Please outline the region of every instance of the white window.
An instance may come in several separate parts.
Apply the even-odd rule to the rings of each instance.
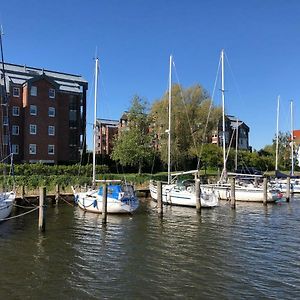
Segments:
[[[53,107],[49,107],[48,110],[48,116],[51,117],[55,117],[55,108]]]
[[[31,86],[30,95],[33,96],[37,96],[37,87],[35,86]]]
[[[12,135],[19,135],[19,126],[17,125],[12,125]]]
[[[37,126],[34,124],[30,124],[30,129],[29,127],[30,131],[29,129],[30,133],[30,134],[35,135],[37,132]]]
[[[55,151],[55,146],[53,145],[48,145],[48,154],[50,155],[54,155]]]
[[[36,154],[36,144],[29,144],[29,154]]]
[[[55,89],[51,88],[49,90],[49,98],[55,98]]]
[[[37,115],[37,106],[35,105],[30,105],[30,115]]]
[[[3,116],[3,126],[7,126],[8,124],[8,117],[7,116]]]
[[[48,126],[48,135],[53,136],[55,135],[55,126],[50,126],[52,125]]]
[[[17,144],[12,144],[12,153],[15,154],[19,154],[19,145]]]
[[[15,116],[19,116],[20,112],[19,111],[19,107],[17,106],[13,106],[12,109],[12,115]]]
[[[20,97],[20,88],[16,87],[13,87],[13,97]]]

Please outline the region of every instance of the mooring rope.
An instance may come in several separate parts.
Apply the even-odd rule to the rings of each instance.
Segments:
[[[20,214],[16,216],[6,218],[2,219],[0,219],[0,222],[3,221],[14,219],[20,217],[21,217],[34,211],[38,209],[39,209],[40,206],[38,206],[33,209],[24,213]]]
[[[64,201],[64,202],[73,207],[76,206],[74,205],[65,199],[64,200],[64,196],[63,198],[60,194],[59,197],[60,198]]]

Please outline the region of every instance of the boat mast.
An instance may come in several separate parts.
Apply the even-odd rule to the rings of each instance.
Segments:
[[[290,104],[291,114],[291,165],[292,163],[291,170],[291,174],[293,177],[294,173],[294,140],[293,127],[294,129],[293,122],[293,101],[292,99]]]
[[[171,103],[172,105],[171,101],[172,95],[171,97],[172,79],[172,55],[170,55],[169,66],[169,107],[168,118],[169,116],[168,125],[168,184],[172,183],[171,182]]]
[[[235,170],[237,170],[237,166],[238,162],[237,163],[238,158],[237,153],[238,155],[238,131],[239,133],[238,126],[239,126],[238,124],[239,122],[237,117],[236,124],[236,145],[235,160]]]
[[[95,186],[96,178],[96,142],[97,124],[97,98],[98,84],[98,80],[99,62],[98,57],[96,57],[95,66],[95,81],[94,86],[95,84],[94,91],[94,114],[93,133],[93,174],[92,185]]]
[[[222,102],[222,132],[223,150],[223,165],[222,178],[226,178],[226,153],[225,134],[225,98],[224,79],[224,49],[222,49],[221,54],[221,84]]]
[[[279,131],[279,117],[280,101],[280,95],[278,95],[277,102],[277,113],[276,130],[276,152],[275,171],[279,170],[278,169],[278,159],[279,143],[279,135],[278,137]]]

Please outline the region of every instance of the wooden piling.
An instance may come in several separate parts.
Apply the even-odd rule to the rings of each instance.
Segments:
[[[263,179],[263,204],[266,205],[267,205],[268,191],[267,186],[268,186],[267,182],[267,178],[265,176]]]
[[[201,180],[197,179],[195,181],[195,190],[196,206],[196,210],[197,212],[201,212],[201,194],[200,181]]]
[[[21,198],[23,202],[25,199],[25,187],[23,184],[21,187]]]
[[[56,206],[58,203],[60,192],[60,188],[59,184],[56,184],[55,193],[55,202]]]
[[[233,176],[231,179],[231,184],[230,203],[232,209],[235,209],[236,207],[235,189],[235,179]]]
[[[103,188],[102,205],[102,224],[106,224],[107,222],[107,184],[105,183],[103,184]]]
[[[40,187],[39,192],[39,216],[38,227],[40,232],[44,232],[46,227],[45,210],[45,204],[44,204],[46,197],[46,187]]]
[[[159,215],[162,216],[163,214],[163,209],[162,192],[162,183],[163,182],[159,181],[157,183],[157,210]]]
[[[286,192],[286,202],[289,202],[290,201],[291,191],[290,176],[287,177]]]

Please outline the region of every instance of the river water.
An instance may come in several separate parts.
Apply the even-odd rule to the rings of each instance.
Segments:
[[[131,216],[108,216],[108,224],[102,227],[101,216],[85,212],[62,203],[55,207],[48,206],[46,230],[45,234],[39,233],[37,228],[38,218],[37,212],[0,224],[0,299],[300,299],[300,198],[286,203],[264,206],[260,204],[242,204],[238,202],[236,210],[231,210],[230,205],[224,201],[215,209],[202,210],[201,214],[197,214],[194,209],[178,207],[165,207],[162,220],[157,216],[154,205],[150,200],[143,199],[139,211]]]

